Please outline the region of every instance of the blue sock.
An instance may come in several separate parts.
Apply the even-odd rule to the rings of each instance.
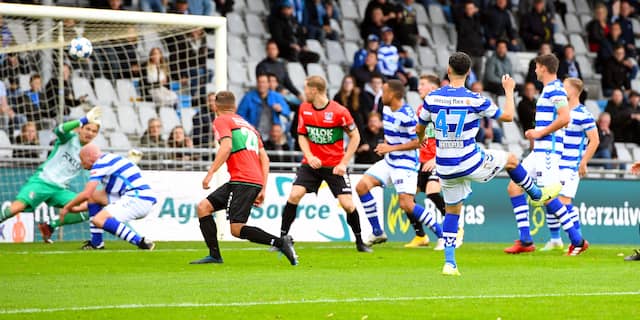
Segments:
[[[527,172],[520,163],[517,167],[512,170],[508,171],[508,173],[512,181],[513,181],[525,190],[530,197],[534,200],[539,200],[542,196],[542,192],[534,182],[532,178],[528,174]]]
[[[111,217],[106,220],[104,224],[103,229],[111,233],[132,244],[137,245],[141,242],[141,238],[136,232],[132,230],[123,223],[119,221],[112,217]]]
[[[448,263],[456,267],[455,256],[455,243],[458,229],[458,225],[459,215],[447,213],[445,216],[443,223],[443,235],[445,243],[444,254],[445,252],[445,263]]]
[[[369,221],[371,225],[373,230],[373,234],[377,236],[381,235],[383,232],[378,219],[375,200],[371,194],[368,192],[359,196],[361,202],[365,210],[365,214]]]
[[[548,211],[547,211],[546,215],[547,223],[550,233],[550,238],[553,240],[561,240],[560,231],[560,222],[558,218],[552,213]]]
[[[529,243],[533,242],[530,232],[529,215],[529,208],[524,194],[516,196],[510,198],[514,213],[516,218],[520,241],[524,243]]]
[[[571,218],[572,222],[574,223],[574,227],[581,233],[581,229],[579,215],[578,209],[576,208],[571,204],[567,204],[566,206],[568,213]]]
[[[574,246],[578,246],[582,244],[582,237],[580,233],[574,226],[574,224],[569,215],[566,208],[560,201],[558,198],[555,198],[548,203],[546,207],[548,212],[552,213],[559,219],[563,229],[566,231],[571,241]]]
[[[90,219],[90,223],[91,241],[92,246],[96,247],[100,246],[103,242],[103,229],[99,228],[92,223],[92,218],[102,210],[102,206],[98,204],[94,203],[88,203],[88,211]]]
[[[413,211],[413,215],[417,220],[423,224],[427,225],[430,229],[438,238],[442,238],[442,230],[441,226],[437,222],[434,213],[430,211],[428,211],[423,207],[417,204],[416,204]]]

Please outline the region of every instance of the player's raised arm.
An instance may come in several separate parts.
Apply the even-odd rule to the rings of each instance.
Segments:
[[[60,139],[64,142],[70,138],[69,133],[75,129],[85,125],[89,123],[101,125],[100,119],[102,112],[101,107],[94,107],[88,112],[86,116],[81,118],[78,120],[73,120],[65,122],[55,127],[54,132],[59,140]]]
[[[214,160],[206,176],[203,181],[203,189],[209,189],[209,183],[214,175],[227,160],[231,154],[232,146],[232,141],[231,137],[224,137],[219,141],[220,147],[219,147]]]
[[[502,83],[505,93],[506,99],[505,104],[502,108],[502,112],[499,117],[498,120],[506,122],[512,122],[515,114],[515,100],[514,96],[515,86],[515,80],[508,75],[503,75],[502,79]]]

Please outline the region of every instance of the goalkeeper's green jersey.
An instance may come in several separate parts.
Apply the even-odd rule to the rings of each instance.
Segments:
[[[71,180],[83,171],[79,154],[82,147],[78,134],[71,131],[80,126],[80,121],[74,120],[62,124],[56,127],[54,131],[57,137],[54,147],[46,161],[38,167],[34,175],[45,182],[63,188],[67,188]]]

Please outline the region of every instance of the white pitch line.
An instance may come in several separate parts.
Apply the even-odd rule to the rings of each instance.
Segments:
[[[26,314],[59,312],[78,311],[90,311],[112,309],[144,309],[167,308],[192,308],[215,307],[240,307],[263,306],[285,305],[302,304],[330,304],[351,303],[374,302],[417,301],[440,300],[481,300],[504,299],[538,298],[561,297],[578,297],[601,296],[625,296],[640,295],[640,291],[636,292],[603,292],[581,293],[526,294],[501,295],[435,296],[413,297],[371,297],[336,299],[326,299],[267,301],[227,302],[197,303],[177,303],[155,304],[129,304],[94,306],[84,306],[49,308],[6,309],[0,309],[0,314]]]
[[[80,249],[79,249],[77,250],[68,250],[46,251],[19,251],[11,252],[13,251],[0,252],[1,254],[32,255],[36,254],[39,255],[51,255],[74,254],[85,254],[88,252]],[[194,252],[207,251],[206,247],[198,249],[193,248],[173,249],[155,249],[154,252]],[[138,249],[108,250],[99,250],[89,251],[103,254],[114,253],[139,253],[142,251]],[[305,249],[309,248],[318,249],[342,249],[351,248],[354,246],[346,246],[348,245],[340,246],[337,245],[333,246],[316,246],[312,247],[296,246],[296,249]],[[222,248],[223,251],[263,251],[267,250],[267,247],[251,247],[247,248]]]

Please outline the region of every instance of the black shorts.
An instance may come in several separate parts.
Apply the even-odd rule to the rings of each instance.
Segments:
[[[262,186],[247,183],[229,182],[223,185],[207,196],[207,199],[216,211],[224,208],[231,223],[246,223],[248,219],[255,200],[262,189]]]
[[[439,181],[439,177],[435,173],[434,171],[424,171],[420,170],[419,173],[417,183],[417,187],[420,192],[426,192],[426,188],[429,181],[433,181],[437,182]]]
[[[352,194],[351,186],[348,174],[341,176],[333,174],[333,167],[322,167],[318,169],[314,169],[306,164],[302,164],[298,170],[293,185],[299,185],[305,187],[307,193],[317,193],[318,190],[323,180],[326,181],[333,195],[336,197],[341,194]]]

